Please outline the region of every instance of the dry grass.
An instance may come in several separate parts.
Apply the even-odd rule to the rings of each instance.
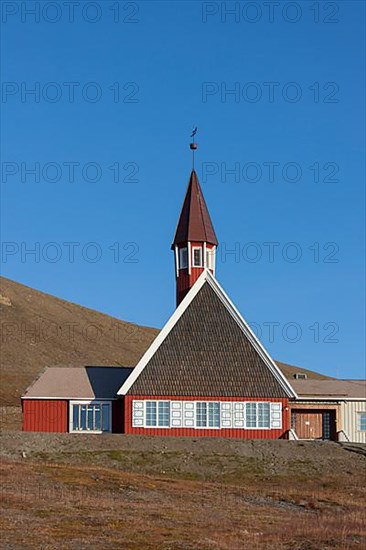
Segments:
[[[192,480],[170,475],[151,475],[86,464],[77,465],[27,460],[4,460],[1,467],[3,508],[1,519],[2,543],[4,548],[115,548],[143,550],[216,549],[224,550],[259,549],[317,550],[362,548],[366,541],[364,506],[364,492],[359,477],[332,473],[321,479],[314,474],[305,481],[294,474],[267,477],[248,471],[246,477],[234,482]]]

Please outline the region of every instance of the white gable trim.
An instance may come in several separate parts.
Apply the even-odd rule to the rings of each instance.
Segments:
[[[177,322],[206,282],[210,285],[249,340],[253,346],[289,397],[294,398],[298,396],[279,368],[275,363],[253,332],[217,281],[207,268],[205,269],[179,305],[173,314],[141,359],[130,375],[116,394],[120,395],[124,395],[128,392],[143,370]]]

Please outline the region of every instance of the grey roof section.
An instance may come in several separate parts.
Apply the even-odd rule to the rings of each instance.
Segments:
[[[300,399],[308,397],[331,398],[337,399],[350,398],[354,399],[358,398],[362,399],[366,399],[366,380],[322,380],[308,379],[306,380],[292,380],[291,383],[296,391]]]
[[[47,368],[40,376],[27,390],[22,398],[54,398],[87,399],[111,399],[117,397],[117,392],[121,385],[127,378],[133,369],[125,367],[101,367],[92,366],[79,368],[53,367]]]
[[[204,284],[130,388],[126,394],[154,396],[161,395],[192,396],[267,397],[286,398],[287,394],[281,385],[214,290],[206,281]]]

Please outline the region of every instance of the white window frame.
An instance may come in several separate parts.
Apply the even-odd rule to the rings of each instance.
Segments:
[[[144,428],[149,429],[171,429],[171,401],[169,400],[161,400],[147,399],[149,400],[144,400]],[[169,424],[170,425],[166,426],[159,425],[159,403],[168,403],[169,405]],[[152,426],[153,425],[147,425],[147,404],[150,403],[156,403],[156,425]]]
[[[202,247],[198,246],[193,246],[192,249],[192,267],[195,268],[200,268],[204,267],[204,263]],[[197,249],[200,253],[200,264],[198,265],[195,264],[195,252]]]
[[[179,268],[180,270],[184,269],[188,269],[189,259],[189,254],[188,247],[183,247],[179,249]],[[187,259],[186,263],[184,266],[183,261],[183,252],[186,251]]]
[[[221,426],[221,402],[219,401],[206,401],[200,400],[194,402],[194,428],[198,430],[217,430],[222,429]],[[219,424],[218,426],[210,426],[208,425],[209,413],[208,409],[209,403],[214,403],[219,405],[219,410],[218,414]],[[206,404],[206,426],[198,426],[197,423],[197,405],[202,403]]]
[[[248,401],[244,403],[244,429],[249,430],[271,430],[271,402],[269,401]],[[265,427],[253,426],[248,426],[247,423],[247,404],[255,404],[256,406],[256,424],[258,424],[258,405],[260,404],[264,404],[268,405],[269,409],[269,426]]]
[[[365,433],[366,431],[366,426],[365,429],[361,429],[361,419],[362,415],[365,415],[366,417],[366,411],[358,411],[357,414],[357,431],[362,432],[360,433]]]
[[[112,401],[104,399],[99,399],[95,400],[71,400],[69,403],[69,433],[86,434],[95,434],[110,433],[112,430]],[[73,425],[73,405],[100,405],[100,407],[105,404],[109,405],[109,415],[108,430],[74,430]]]
[[[214,272],[215,270],[215,251],[216,247],[208,248],[206,247],[205,253],[206,255],[205,262],[206,260],[206,267],[212,271]]]
[[[137,402],[141,404],[142,413],[141,417],[142,423],[137,426],[133,425],[134,420],[132,419],[132,427],[139,427],[149,429],[183,429],[187,428],[197,430],[220,430],[224,429],[257,430],[277,430],[282,429],[282,406],[280,402],[266,401],[223,401],[215,399],[209,400],[193,400],[149,399],[144,399]],[[165,426],[159,425],[159,403],[169,403],[169,425]],[[269,421],[268,426],[258,426],[258,405],[265,405],[269,410]],[[218,404],[218,426],[209,426],[209,415],[208,408],[210,403]],[[197,426],[197,405],[201,403],[206,404],[207,413],[205,426]],[[147,403],[156,403],[156,425],[147,425]],[[255,419],[256,421],[256,426],[248,426],[247,405],[255,405],[256,413]],[[173,416],[172,412],[174,403],[180,403],[179,412],[180,427],[172,425]],[[230,421],[231,427],[223,425],[223,411],[230,403]],[[192,405],[189,412],[193,414],[189,418],[193,423],[188,426],[185,425],[186,417],[186,403]],[[240,409],[234,406],[240,403]],[[237,426],[238,419],[242,425]],[[276,405],[276,410],[273,410],[273,405]],[[275,412],[276,418],[272,417]],[[279,424],[274,427],[274,423]],[[86,432],[77,432],[81,434]],[[239,418],[235,415],[239,414]]]

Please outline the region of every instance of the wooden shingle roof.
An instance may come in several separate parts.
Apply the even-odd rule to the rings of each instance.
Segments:
[[[254,397],[293,397],[294,393],[289,383],[269,356],[236,310],[225,302],[226,295],[211,274],[207,270],[200,277],[167,324],[120,390],[119,394],[152,395]]]
[[[172,245],[173,250],[175,245],[185,244],[189,241],[194,242],[206,242],[215,245],[219,244],[217,239],[208,210],[198,179],[196,172],[192,170],[185,197],[176,230]]]

